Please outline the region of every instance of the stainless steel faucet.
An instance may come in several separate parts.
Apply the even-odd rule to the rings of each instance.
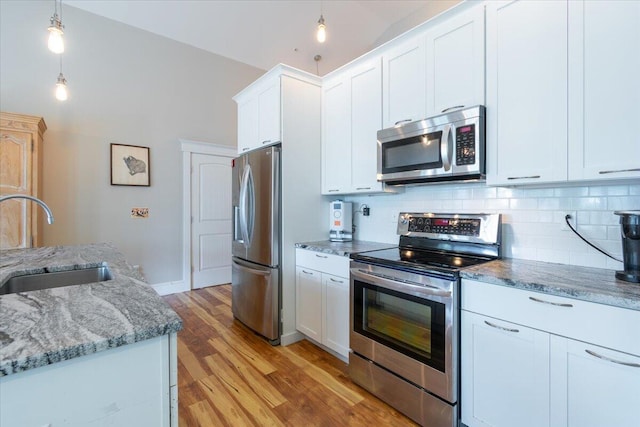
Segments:
[[[48,224],[53,224],[54,220],[52,212],[48,206],[41,200],[35,197],[27,195],[19,194],[14,194],[0,197],[0,202],[11,199],[20,198],[27,199],[32,201],[40,205],[45,211],[47,215],[47,220]]]

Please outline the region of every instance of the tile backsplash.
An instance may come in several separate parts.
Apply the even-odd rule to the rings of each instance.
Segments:
[[[622,251],[619,220],[614,210],[640,210],[640,184],[579,186],[544,188],[521,188],[487,187],[484,183],[447,184],[407,187],[405,193],[370,196],[344,197],[345,200],[354,202],[354,223],[356,227],[355,239],[397,244],[396,225],[398,212],[473,213],[501,213],[503,225],[503,257],[515,258],[612,269],[622,269],[622,263],[608,258],[589,246],[564,225],[564,216],[568,213],[575,214],[578,231],[588,240],[620,260]],[[362,205],[369,205],[371,214],[366,217],[362,215]]]

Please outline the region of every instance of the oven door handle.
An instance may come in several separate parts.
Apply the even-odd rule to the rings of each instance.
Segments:
[[[420,283],[391,277],[389,278],[383,277],[379,275],[369,273],[357,268],[351,268],[350,271],[351,275],[367,281],[384,288],[401,292],[405,292],[407,291],[406,287],[408,286],[417,293],[424,296],[435,296],[449,298],[452,296],[452,292],[448,291],[429,285]]]

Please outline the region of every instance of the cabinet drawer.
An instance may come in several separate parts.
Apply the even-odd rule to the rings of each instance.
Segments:
[[[341,256],[297,248],[296,251],[296,265],[302,266],[336,276],[345,277],[349,277],[349,258],[345,256]]]
[[[634,354],[640,355],[640,316],[640,311],[626,309],[541,293],[528,291],[466,279],[462,283],[462,309],[567,337]]]

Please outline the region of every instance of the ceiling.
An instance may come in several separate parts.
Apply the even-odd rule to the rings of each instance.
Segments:
[[[266,70],[281,62],[318,75],[323,75],[349,62],[370,50],[459,2],[461,0],[433,0],[427,1],[405,0],[351,0],[347,1],[333,0],[320,1],[316,0],[234,0],[65,0],[64,5],[78,8],[163,36]],[[315,40],[315,32],[321,11],[324,17],[327,31],[327,41],[322,45]],[[321,55],[320,61],[313,60],[316,55]]]

